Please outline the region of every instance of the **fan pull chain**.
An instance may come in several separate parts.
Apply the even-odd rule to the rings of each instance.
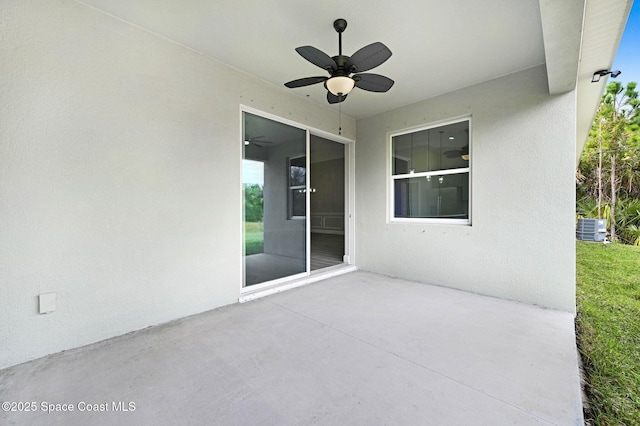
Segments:
[[[339,94],[339,135],[341,135],[342,128],[341,125],[341,112],[342,96],[343,95]]]

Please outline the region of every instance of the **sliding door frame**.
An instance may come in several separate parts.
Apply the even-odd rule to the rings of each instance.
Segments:
[[[311,227],[310,214],[311,210],[310,199],[311,165],[310,152],[310,136],[312,135],[345,145],[345,241],[345,252],[344,261],[345,265],[355,265],[355,213],[354,209],[355,203],[355,195],[354,191],[355,183],[355,141],[350,139],[290,120],[241,104],[240,109],[240,144],[242,148],[244,141],[244,112],[248,113],[306,131],[306,164],[307,168],[306,185],[306,239],[305,243],[306,255],[306,271],[301,273],[249,286],[245,286],[244,222],[245,217],[244,202],[241,196],[240,235],[242,249],[241,253],[241,295],[263,289],[277,286],[297,280],[309,277],[311,273]],[[242,193],[242,161],[245,157],[240,149],[240,193]]]

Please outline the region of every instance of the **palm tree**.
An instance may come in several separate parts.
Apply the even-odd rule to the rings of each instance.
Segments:
[[[640,246],[640,229],[638,226],[634,225],[629,225],[627,228],[627,233],[633,245],[638,246]]]

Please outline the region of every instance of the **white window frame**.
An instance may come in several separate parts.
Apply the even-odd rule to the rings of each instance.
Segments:
[[[406,223],[429,224],[472,225],[472,162],[474,157],[472,154],[472,119],[471,115],[466,115],[442,121],[434,122],[419,126],[404,129],[388,133],[387,140],[387,223]],[[393,150],[393,138],[399,136],[413,133],[463,122],[467,121],[469,125],[469,155],[470,155],[468,167],[464,168],[436,170],[437,171],[407,173],[405,174],[393,175],[393,163],[394,159]],[[468,219],[437,218],[413,218],[395,217],[395,181],[399,180],[412,178],[429,177],[433,179],[437,179],[441,176],[457,174],[461,174],[467,172],[469,180]]]

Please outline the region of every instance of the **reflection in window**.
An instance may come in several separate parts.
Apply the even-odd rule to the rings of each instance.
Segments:
[[[289,218],[304,218],[306,215],[306,157],[302,156],[300,157],[294,157],[289,159],[289,188],[288,190]]]
[[[470,177],[470,139],[469,135],[470,119],[458,122],[391,135],[391,160],[393,200],[393,219],[428,219],[456,223],[470,223],[469,211],[470,189],[469,185]]]

